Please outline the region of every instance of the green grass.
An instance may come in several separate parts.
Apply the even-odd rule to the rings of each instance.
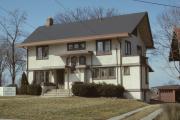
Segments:
[[[148,104],[139,101],[133,100],[122,99],[110,98],[82,98],[78,97],[62,98],[47,98],[28,96],[18,96],[16,97],[0,97],[0,118],[22,119],[41,120],[54,120],[59,119],[64,120],[102,120],[115,116],[122,114],[140,107],[148,105]]]

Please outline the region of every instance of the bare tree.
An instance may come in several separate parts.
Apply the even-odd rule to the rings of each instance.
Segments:
[[[18,11],[20,10],[14,10],[13,12],[9,12],[8,16],[3,18],[1,18],[0,23],[0,29],[2,34],[0,38],[7,42],[7,46],[8,50],[6,53],[6,61],[7,69],[9,70],[12,80],[12,84],[14,85],[15,83],[16,75],[19,70],[20,70],[20,66],[24,63],[23,57],[22,50],[18,49],[15,48],[16,43],[20,41],[21,38],[22,40],[23,34],[23,26],[25,22],[26,18],[26,14],[23,12]]]
[[[178,8],[172,8],[165,11],[164,11],[157,17],[160,28],[156,32],[156,39],[155,44],[156,42],[156,48],[158,48],[158,52],[162,55],[163,58],[165,58],[167,64],[166,68],[167,66],[171,72],[171,76],[176,76],[177,79],[177,73],[180,74],[179,64],[180,63],[174,60],[170,60],[173,61],[169,63],[169,55],[172,54],[173,56],[171,49],[173,37],[173,31],[175,27],[180,27],[180,9]]]
[[[101,8],[102,7],[96,8],[85,7],[83,8],[77,8],[74,10],[66,11],[65,13],[61,12],[57,14],[54,18],[56,23],[64,23],[75,22],[87,20],[92,19],[101,19],[105,17],[109,17],[113,16],[118,15],[121,13],[117,11],[119,10],[117,10],[113,8],[107,8],[109,9]]]

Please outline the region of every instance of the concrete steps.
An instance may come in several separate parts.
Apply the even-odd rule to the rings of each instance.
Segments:
[[[48,97],[67,97],[72,96],[72,95],[71,91],[64,89],[53,89],[49,91],[45,93],[43,93],[45,94],[41,96]]]

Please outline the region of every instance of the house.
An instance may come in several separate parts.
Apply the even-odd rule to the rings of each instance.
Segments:
[[[159,89],[158,90],[158,97],[157,97],[159,101],[164,102],[180,102],[180,85],[165,85],[163,86],[158,86],[153,88]]]
[[[27,69],[28,81],[31,83],[39,84],[43,82],[46,83],[53,83],[57,85],[60,89],[70,90],[73,82],[80,81],[88,83],[94,82],[95,83],[100,83],[105,82],[105,83],[118,85],[119,84],[125,87],[126,91],[125,96],[128,98],[132,98],[144,100],[149,100],[149,72],[152,72],[152,70],[148,63],[148,59],[146,56],[146,50],[154,48],[153,43],[149,21],[147,12],[143,12],[141,13],[136,13],[104,18],[100,20],[96,20],[98,19],[62,24],[53,24],[53,18],[48,18],[45,26],[38,27],[26,40],[19,45],[19,47],[27,48]]]

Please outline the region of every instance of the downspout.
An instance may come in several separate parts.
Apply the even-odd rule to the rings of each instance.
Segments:
[[[93,62],[92,58],[93,54],[91,54],[91,65],[90,69],[92,82],[93,82],[93,77],[92,70]]]
[[[120,76],[121,80],[120,78],[121,82],[122,87],[123,85],[123,78],[122,74],[123,76],[122,71],[122,46],[120,41]]]
[[[29,62],[28,55],[29,57],[29,52],[28,47],[26,51],[27,53],[27,66],[26,70],[27,74],[27,78],[29,81]],[[33,72],[33,74],[34,74],[34,73]]]
[[[70,93],[69,80],[69,68],[67,68],[67,76],[68,88],[69,95],[70,97]]]
[[[117,46],[116,49],[116,66],[117,70],[116,68],[117,74],[117,86],[119,83],[119,72],[118,68],[119,70],[118,63],[118,59]]]

